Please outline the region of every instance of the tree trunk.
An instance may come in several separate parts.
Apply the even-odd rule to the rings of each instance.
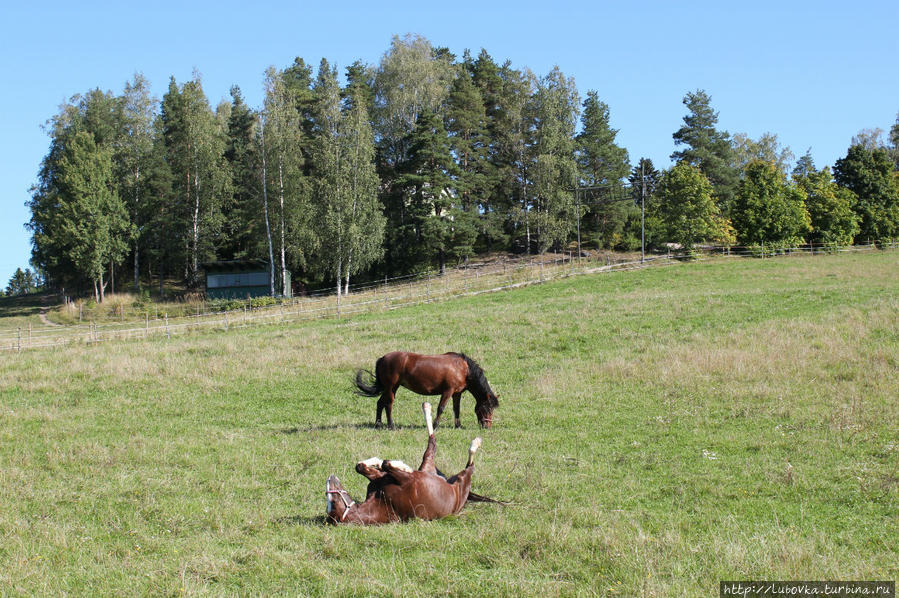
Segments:
[[[99,281],[99,303],[103,303],[105,299],[105,293],[103,275],[101,270]]]
[[[282,156],[279,154],[278,166],[279,170],[279,190],[280,212],[280,263],[281,273],[282,293],[283,297],[287,295],[287,290],[285,250],[285,232],[284,209],[284,192]]]
[[[270,286],[270,296],[274,296],[275,292],[274,279],[274,268],[273,245],[271,231],[267,194],[267,183],[264,132],[265,128],[262,114],[260,114],[260,125],[262,137],[262,177],[264,205],[264,215],[266,230],[266,235],[268,244],[269,262]]]
[[[338,300],[339,301],[341,294],[342,270],[342,266],[340,257],[338,255],[337,262],[337,283],[336,287]]]
[[[135,293],[138,294],[140,293],[139,273],[139,255],[138,242],[139,241],[135,240],[134,245],[134,281]]]
[[[194,184],[195,188],[194,209],[192,217],[192,240],[193,244],[192,248],[190,268],[190,280],[191,286],[196,286],[198,277],[199,225],[200,197],[200,191],[199,176],[195,174]]]
[[[139,240],[136,234],[134,241],[134,287],[136,295],[140,293],[139,268]],[[135,189],[134,202],[135,224],[137,221],[138,207],[140,199],[139,189],[140,173],[140,167],[138,164],[135,174]]]

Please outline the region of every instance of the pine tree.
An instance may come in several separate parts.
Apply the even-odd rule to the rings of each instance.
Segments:
[[[401,166],[398,184],[405,188],[411,217],[406,229],[413,234],[414,244],[408,247],[411,255],[424,248],[426,259],[435,256],[441,275],[445,273],[447,258],[452,257],[463,259],[471,255],[476,232],[473,216],[464,210],[454,185],[458,170],[452,155],[450,139],[438,115],[432,111],[425,111],[419,117],[419,122],[409,138],[409,159]]]
[[[687,145],[685,149],[673,152],[670,157],[677,162],[684,161],[698,168],[712,183],[719,207],[727,214],[733,201],[739,175],[732,165],[734,161],[733,152],[728,132],[715,129],[718,121],[718,113],[711,108],[711,97],[703,90],[687,93],[683,101],[690,113],[684,117],[684,125],[672,135],[676,145]]]

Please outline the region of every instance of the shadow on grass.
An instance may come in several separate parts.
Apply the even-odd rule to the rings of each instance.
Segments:
[[[56,297],[53,295],[49,295],[41,293],[0,298],[0,318],[13,317],[23,317],[40,314],[41,307],[50,306]]]
[[[387,432],[400,430],[425,429],[423,425],[396,425],[392,430],[386,426],[378,427],[371,423],[358,424],[346,423],[344,424],[327,424],[327,425],[281,428],[277,430],[278,433],[288,435],[296,434],[304,432],[327,431],[331,431],[343,429],[372,430]]]
[[[274,519],[273,522],[280,525],[291,526],[309,526],[313,525],[318,526],[322,526],[326,525],[326,515],[308,516],[293,515],[291,516],[285,516]]]

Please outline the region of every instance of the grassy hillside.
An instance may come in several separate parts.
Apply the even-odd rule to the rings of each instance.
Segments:
[[[846,256],[705,262],[571,279],[517,290],[363,316],[107,344],[5,353],[0,362],[0,594],[140,595],[271,594],[347,595],[713,595],[721,579],[896,579],[899,575],[899,401],[899,253],[873,252]],[[456,518],[429,523],[336,529],[323,525],[325,479],[334,472],[358,498],[366,482],[352,470],[355,461],[375,455],[418,464],[425,440],[417,396],[401,389],[394,407],[397,431],[373,430],[375,401],[351,394],[351,374],[394,348],[431,353],[462,349],[480,361],[501,402],[492,431],[476,429],[472,397],[463,397],[463,429],[438,430],[438,466],[451,473],[463,467],[470,438],[484,435],[473,482],[476,492],[513,502],[510,506],[471,504]]]

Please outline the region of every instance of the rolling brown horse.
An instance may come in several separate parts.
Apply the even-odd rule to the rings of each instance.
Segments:
[[[458,513],[469,499],[474,456],[481,443],[481,438],[475,438],[470,445],[468,463],[460,473],[448,479],[439,474],[434,462],[436,443],[431,417],[431,405],[425,402],[422,406],[429,435],[427,446],[419,470],[413,470],[402,462],[373,458],[357,463],[355,470],[370,480],[364,502],[356,503],[334,475],[328,478],[326,490],[327,504],[327,521],[332,524],[351,523],[370,525],[415,519],[431,520]]]
[[[358,394],[371,397],[380,396],[377,403],[376,426],[380,428],[382,411],[386,410],[388,427],[393,428],[392,409],[395,393],[400,385],[422,395],[441,395],[434,426],[438,425],[447,401],[452,397],[456,428],[460,426],[460,403],[462,391],[468,390],[476,399],[475,411],[479,424],[486,429],[492,425],[493,411],[498,405],[498,398],[489,386],[483,371],[475,361],[461,353],[447,353],[440,355],[424,355],[407,352],[390,352],[377,360],[374,374],[361,369],[357,371],[355,379]],[[370,381],[363,380],[367,372]]]

